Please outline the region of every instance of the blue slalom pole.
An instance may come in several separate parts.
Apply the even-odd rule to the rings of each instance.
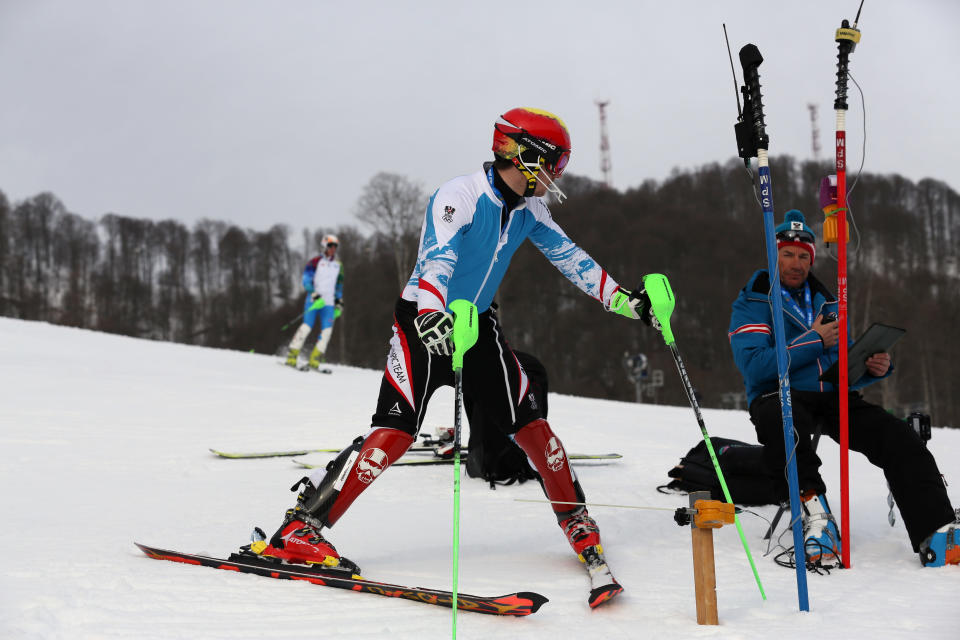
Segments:
[[[749,43],[740,50],[739,54],[744,76],[744,106],[736,130],[741,156],[747,161],[755,154],[757,158],[760,199],[763,217],[770,287],[768,296],[772,304],[772,316],[775,341],[789,493],[799,607],[801,611],[810,611],[806,579],[806,563],[801,518],[801,505],[795,454],[796,450],[788,365],[783,322],[783,305],[779,290],[778,254],[775,234],[772,183],[767,152],[770,138],[766,135],[758,68],[763,59],[757,47]]]

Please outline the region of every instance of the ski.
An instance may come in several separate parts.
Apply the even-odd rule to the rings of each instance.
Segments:
[[[623,588],[615,579],[598,547],[588,547],[581,555],[591,583],[591,590],[587,602],[592,609],[612,599],[623,592]]]
[[[403,458],[391,464],[391,467],[400,466],[420,466],[454,464],[453,457],[434,457],[432,458]],[[579,462],[597,460],[610,460],[623,458],[621,454],[613,453],[607,454],[568,454],[568,458],[573,462]],[[309,469],[317,468],[325,465],[327,463],[314,464],[301,460],[294,459],[293,462],[302,468]]]
[[[297,366],[297,370],[303,372],[315,371],[316,372],[326,374],[332,374],[333,370],[329,367],[325,367],[313,368],[308,365]]]
[[[228,559],[185,553],[152,547],[135,542],[136,546],[150,558],[244,573],[248,573],[279,579],[302,580],[313,584],[353,591],[360,591],[388,597],[402,598],[426,604],[450,608],[453,602],[453,594],[449,591],[396,585],[363,578],[348,571],[289,565],[241,553],[232,553]],[[518,592],[495,597],[479,596],[457,593],[457,609],[495,615],[526,616],[536,612],[548,599],[540,594],[532,592]]]
[[[333,370],[328,367],[320,367],[315,369],[306,364],[298,364],[296,367],[289,365],[284,361],[278,361],[277,364],[292,369],[303,372],[313,371],[326,374],[332,374]]]
[[[221,458],[234,459],[251,459],[300,456],[318,452],[327,453],[338,453],[340,449],[321,448],[319,449],[307,449],[280,451],[264,452],[227,452],[210,448],[209,451]]]
[[[234,459],[252,459],[282,457],[292,457],[306,455],[312,453],[338,453],[343,449],[342,448],[327,448],[305,449],[265,452],[229,452],[210,448],[209,451],[221,458]],[[416,453],[429,452],[435,452],[435,446],[425,445],[414,445],[407,451]],[[466,449],[461,450],[465,453]]]

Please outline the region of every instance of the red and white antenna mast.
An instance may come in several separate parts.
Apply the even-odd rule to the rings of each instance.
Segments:
[[[600,169],[603,176],[603,181],[606,186],[612,187],[611,172],[611,165],[608,134],[607,133],[606,114],[605,109],[610,100],[604,101],[597,100],[596,103],[599,109],[600,129]]]
[[[809,110],[812,130],[812,144],[813,160],[819,160],[820,156],[820,144],[819,140],[820,134],[818,123],[818,105],[809,102],[807,106]]]

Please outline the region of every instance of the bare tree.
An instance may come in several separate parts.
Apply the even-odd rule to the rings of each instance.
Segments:
[[[372,177],[361,193],[356,206],[356,217],[373,229],[376,234],[384,236],[393,247],[398,288],[402,288],[413,266],[422,218],[427,201],[427,197],[422,186],[401,175],[381,172]]]

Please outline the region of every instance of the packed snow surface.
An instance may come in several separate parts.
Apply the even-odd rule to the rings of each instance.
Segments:
[[[241,451],[344,446],[368,429],[379,386],[380,372],[333,365],[333,375],[297,372],[266,356],[155,342],[0,317],[0,504],[7,551],[0,572],[0,638],[442,638],[451,635],[451,610],[408,601],[153,560],[143,555],[132,542],[224,557],[247,540],[255,524],[272,533],[295,497],[288,489],[304,474],[289,459],[229,460],[214,457],[207,448]],[[775,507],[756,508],[740,517],[768,599],[762,600],[734,526],[714,531],[720,626],[696,624],[690,530],[674,523],[672,510],[687,504],[686,496],[658,494],[668,471],[701,437],[692,408],[644,405],[555,395],[550,400],[550,422],[569,452],[622,452],[622,460],[575,466],[590,503],[656,508],[592,507],[611,567],[626,591],[614,601],[593,611],[587,605],[588,580],[546,505],[516,500],[544,498],[536,482],[494,489],[467,477],[462,484],[459,590],[481,596],[531,590],[550,598],[537,614],[520,619],[459,612],[456,631],[460,638],[756,638],[797,639],[960,638],[960,567],[922,568],[901,523],[887,524],[887,488],[881,471],[851,452],[852,569],[807,577],[811,611],[799,612],[795,571],[776,566],[762,538]],[[453,468],[449,466],[391,468],[374,483],[328,535],[342,553],[360,563],[366,577],[405,585],[449,589],[452,584]],[[935,429],[930,444],[957,505],[960,493],[960,430]],[[704,410],[710,435],[756,441],[744,411]],[[825,438],[819,447],[835,510],[839,510],[839,446]],[[431,404],[423,432],[453,423],[453,391],[441,390]],[[321,463],[333,454],[313,454],[311,459]],[[669,371],[667,384],[679,384],[676,372]]]

